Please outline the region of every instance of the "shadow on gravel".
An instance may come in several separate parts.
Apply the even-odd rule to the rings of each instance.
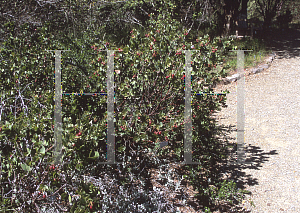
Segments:
[[[269,152],[266,152],[259,147],[258,146],[254,146],[250,144],[249,146],[244,145],[244,148],[246,156],[246,163],[251,161],[251,164],[237,164],[236,157],[237,157],[236,153],[237,147],[236,143],[237,139],[236,137],[229,137],[229,135],[236,131],[236,125],[217,125],[216,130],[218,132],[217,136],[219,136],[219,140],[226,146],[231,145],[232,148],[228,148],[227,153],[228,159],[223,161],[218,165],[219,167],[220,175],[225,179],[229,181],[231,180],[235,182],[238,189],[245,190],[247,185],[249,186],[258,185],[260,184],[256,178],[254,178],[250,175],[246,175],[246,173],[241,171],[244,169],[251,169],[260,170],[261,167],[263,167],[264,163],[268,161],[271,156],[279,154],[275,149]],[[234,210],[234,212],[250,212],[237,205]],[[249,192],[247,194],[251,195],[253,193]],[[227,212],[232,212],[231,210]]]
[[[292,58],[300,56],[300,31],[299,26],[293,25],[288,29],[270,29],[264,33],[263,34],[262,38],[264,39],[269,50],[276,52],[277,56],[277,58]]]

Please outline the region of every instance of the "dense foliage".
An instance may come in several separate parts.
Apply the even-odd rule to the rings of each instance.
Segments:
[[[150,18],[147,29],[133,28],[130,32],[129,43],[121,47],[104,40],[98,31],[85,31],[80,38],[73,40],[62,34],[56,37],[50,33],[47,24],[40,28],[34,28],[27,24],[23,25],[20,36],[13,37],[15,23],[6,23],[6,31],[10,35],[3,45],[0,52],[1,62],[0,78],[2,82],[0,135],[1,147],[1,183],[3,187],[2,210],[37,211],[48,205],[69,212],[108,211],[112,212],[133,211],[165,211],[175,208],[173,203],[158,194],[152,184],[150,170],[155,168],[161,171],[171,171],[171,163],[183,161],[184,94],[185,68],[184,50],[193,50],[191,63],[193,92],[212,92],[211,86],[218,81],[220,76],[226,77],[226,67],[220,68],[230,46],[231,41],[216,37],[212,39],[208,36],[193,38],[187,31],[179,32],[180,23],[163,13],[156,18]],[[199,96],[193,96],[192,106],[193,120],[193,161],[202,163],[198,165],[187,165],[163,178],[162,184],[177,190],[181,187],[171,182],[173,174],[191,182],[199,193],[198,198],[202,206],[209,207],[214,204],[213,198],[218,197],[218,189],[212,197],[211,185],[217,186],[220,190],[222,199],[234,200],[233,186],[228,191],[231,196],[224,196],[224,189],[228,188],[219,177],[215,165],[225,157],[225,147],[220,142],[215,140],[215,122],[210,116],[213,111],[220,110],[226,99],[222,96]],[[106,96],[62,96],[63,138],[63,163],[59,165],[52,165],[53,156],[54,116],[54,52],[45,51],[54,49],[73,50],[62,54],[62,83],[63,93],[106,91],[107,53],[101,50],[114,49],[115,83],[115,96],[116,160],[123,164],[112,165],[98,164],[106,161]],[[158,146],[165,140],[169,144],[162,149]],[[95,180],[90,182],[82,181],[83,177]],[[112,193],[118,194],[112,198]],[[124,194],[119,192],[124,189]]]

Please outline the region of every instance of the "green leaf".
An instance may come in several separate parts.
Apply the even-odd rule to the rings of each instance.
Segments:
[[[95,156],[94,157],[98,158],[99,156],[99,152],[97,151],[95,151]]]
[[[13,123],[9,124],[8,128],[10,129],[8,130],[11,130],[13,125]]]
[[[41,149],[40,148],[40,153],[43,154],[45,154],[45,147],[43,145]]]
[[[118,151],[122,152],[127,148],[124,146],[122,146],[118,148]]]
[[[25,164],[21,164],[22,169],[25,171],[29,172],[31,169],[31,167]]]

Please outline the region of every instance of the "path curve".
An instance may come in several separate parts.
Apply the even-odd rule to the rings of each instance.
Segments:
[[[292,39],[289,43],[290,47],[284,51],[277,46],[273,49],[279,55],[283,57],[278,57],[266,71],[245,77],[245,146],[247,161],[254,162],[250,165],[227,166],[223,174],[236,182],[238,187],[244,189],[248,190],[252,193],[246,196],[242,206],[249,212],[257,213],[270,212],[300,212],[300,122],[300,54],[299,47],[300,35],[299,30],[294,30],[299,34],[289,35],[288,39]],[[236,93],[236,82],[229,85],[221,85],[215,89],[217,91],[227,89],[231,92],[227,96],[227,108],[223,108],[220,112],[215,115],[220,125],[229,127],[232,126],[236,127],[237,118]],[[236,140],[237,131],[230,131],[227,136],[233,144]],[[250,206],[251,199],[256,207]]]

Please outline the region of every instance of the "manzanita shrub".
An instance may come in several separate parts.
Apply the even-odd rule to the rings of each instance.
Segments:
[[[74,40],[62,35],[60,39],[51,37],[45,26],[36,30],[24,25],[24,34],[18,37],[11,36],[3,45],[1,52],[1,90],[6,92],[1,97],[1,163],[2,205],[5,210],[30,211],[47,210],[47,205],[60,211],[83,212],[144,212],[176,210],[173,201],[165,198],[157,188],[153,187],[151,180],[151,169],[157,169],[161,172],[170,170],[170,163],[183,162],[184,114],[184,88],[185,74],[184,69],[185,59],[183,50],[193,50],[191,62],[192,72],[192,87],[195,92],[212,92],[211,86],[227,74],[225,68],[219,69],[230,46],[230,41],[219,38],[211,39],[205,36],[188,43],[189,32],[178,32],[180,25],[176,22],[169,24],[165,22],[166,17],[158,16],[158,20],[151,19],[147,30],[132,29],[128,45],[121,48],[95,38],[100,36],[95,32],[84,32],[82,37]],[[193,96],[192,106],[193,128],[193,161],[201,162],[201,165],[186,165],[181,167],[182,171],[173,171],[183,180],[190,181],[199,192],[200,203],[205,206],[211,205],[207,192],[209,187],[220,181],[213,166],[222,158],[224,147],[213,139],[215,133],[215,122],[210,116],[213,111],[221,110],[220,104],[225,104],[226,99],[222,96],[199,96]],[[114,49],[115,89],[115,125],[116,161],[122,163],[115,165],[99,164],[106,161],[106,127],[107,111],[106,96],[93,96],[75,95],[62,97],[63,139],[63,160],[61,165],[52,165],[54,137],[54,53],[44,50],[73,50],[68,52],[62,52],[62,87],[64,93],[95,92],[106,92],[107,52],[101,50]],[[172,184],[170,175],[163,178],[162,184],[171,188],[176,192],[180,189],[180,181]],[[158,146],[165,140],[169,144],[162,149]],[[6,24],[9,33],[13,31],[13,24]],[[9,106],[15,106],[14,110]]]

